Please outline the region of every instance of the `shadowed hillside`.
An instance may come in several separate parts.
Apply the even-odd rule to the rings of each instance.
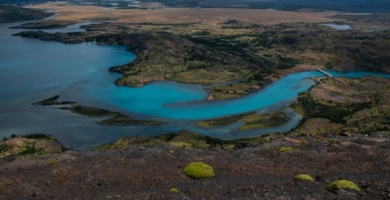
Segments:
[[[33,20],[40,19],[54,15],[51,13],[49,13],[39,10],[30,9],[22,8],[15,6],[7,5],[1,6],[1,1],[0,3],[0,23],[13,22],[20,21]]]

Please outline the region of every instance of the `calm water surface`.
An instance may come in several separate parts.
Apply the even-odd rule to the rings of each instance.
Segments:
[[[134,135],[152,136],[187,129],[193,130],[206,135],[227,139],[232,139],[258,136],[266,133],[285,132],[296,126],[302,117],[290,110],[283,111],[292,119],[287,123],[277,127],[246,131],[238,131],[239,123],[217,128],[205,129],[190,123],[194,120],[207,119],[252,111],[265,112],[278,109],[295,100],[298,93],[308,90],[315,83],[308,78],[324,75],[316,71],[291,74],[272,84],[262,91],[240,99],[220,101],[204,101],[207,95],[202,86],[164,82],[153,82],[141,88],[118,87],[114,85],[114,81],[121,75],[107,72],[108,67],[128,63],[136,57],[124,47],[118,46],[99,46],[92,43],[73,45],[54,42],[43,42],[38,40],[10,36],[21,31],[7,28],[18,24],[0,24],[0,74],[0,137],[8,137],[12,134],[23,134],[37,132],[55,135],[66,146],[77,150],[95,147],[116,140],[120,137]],[[102,118],[89,118],[61,110],[55,107],[37,107],[30,104],[53,96],[58,94],[62,95],[60,100],[69,100],[76,101],[82,105],[99,107],[122,112],[138,119],[154,119],[167,121],[167,124],[158,126],[113,126],[101,125],[97,123]],[[389,75],[361,72],[340,73],[330,72],[335,76],[341,76],[355,78],[370,75],[390,78]],[[51,32],[61,31],[80,30],[74,25],[61,30],[51,30]]]

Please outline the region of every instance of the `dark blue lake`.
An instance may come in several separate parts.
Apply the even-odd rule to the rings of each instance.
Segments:
[[[154,82],[140,88],[121,87],[115,86],[114,81],[121,75],[107,72],[109,67],[127,63],[136,57],[124,47],[118,46],[99,46],[92,43],[86,43],[75,45],[52,42],[43,42],[38,40],[10,36],[23,30],[7,29],[18,24],[0,24],[0,82],[0,137],[8,137],[12,134],[22,134],[39,132],[55,135],[66,146],[77,150],[91,148],[116,140],[121,137],[135,135],[151,136],[178,131],[182,129],[190,129],[209,136],[230,139],[258,136],[267,133],[285,132],[296,126],[302,118],[290,110],[285,111],[292,119],[282,126],[257,130],[243,131],[238,131],[239,124],[233,124],[229,126],[206,129],[193,124],[192,120],[208,119],[253,111],[266,112],[270,110],[276,110],[295,100],[298,94],[309,89],[315,83],[308,78],[324,75],[316,71],[296,73],[289,75],[272,84],[262,91],[240,99],[220,101],[204,101],[208,93],[199,85],[192,85],[167,82]],[[97,124],[100,118],[89,118],[61,110],[55,107],[36,107],[31,104],[58,94],[62,95],[60,100],[70,100],[86,106],[92,106],[121,112],[138,119],[157,119],[167,121],[168,124],[156,126],[110,126]],[[355,72],[343,73],[329,72],[333,75],[354,78],[365,76],[379,76],[390,78],[390,75],[379,74],[366,72]],[[79,30],[74,25],[70,30]]]

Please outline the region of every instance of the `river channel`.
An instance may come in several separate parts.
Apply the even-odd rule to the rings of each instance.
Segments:
[[[298,94],[309,89],[315,83],[310,78],[324,75],[317,71],[310,71],[291,74],[273,83],[261,91],[245,97],[231,100],[213,101],[206,101],[207,93],[202,85],[183,84],[165,81],[152,83],[140,88],[134,88],[117,86],[113,83],[121,75],[108,72],[109,67],[128,63],[135,59],[135,55],[127,51],[127,47],[104,45],[100,46],[93,43],[73,44],[63,44],[56,42],[44,42],[34,39],[10,36],[23,30],[7,28],[21,23],[0,24],[0,75],[0,137],[8,137],[12,134],[43,133],[55,135],[66,147],[78,150],[89,149],[116,140],[121,137],[134,135],[151,136],[167,133],[177,132],[182,129],[192,130],[213,137],[225,139],[232,139],[254,137],[268,133],[280,133],[288,131],[300,122],[301,116],[288,109],[284,111],[290,118],[289,122],[280,126],[276,127],[245,131],[239,131],[240,122],[228,126],[206,129],[193,124],[194,120],[208,119],[255,111],[262,113],[279,109],[294,101]],[[59,94],[61,100],[75,101],[81,105],[97,107],[121,112],[137,119],[149,119],[166,121],[168,124],[153,126],[113,126],[97,124],[103,118],[93,118],[82,116],[61,110],[56,107],[47,107],[33,106],[34,103]],[[328,72],[335,76],[355,78],[366,76],[378,76],[390,78],[390,75],[365,72]],[[81,31],[75,24],[64,29],[50,30],[50,32],[58,32]]]

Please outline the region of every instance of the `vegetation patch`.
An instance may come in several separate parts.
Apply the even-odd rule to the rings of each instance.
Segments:
[[[295,180],[303,180],[310,181],[314,181],[314,180],[310,175],[304,174],[300,174],[294,177]]]
[[[279,152],[284,152],[293,150],[293,148],[291,147],[281,147],[280,149],[279,147]]]
[[[27,134],[23,136],[22,137],[30,139],[37,139],[48,140],[53,139],[53,136],[48,135],[39,133],[35,133],[33,134]]]
[[[169,191],[169,192],[174,193],[178,193],[180,191],[176,188],[171,188]]]
[[[390,115],[386,111],[390,109],[390,101],[387,95],[390,90],[386,85],[390,83],[389,79],[378,77],[365,77],[357,79],[336,77],[323,80],[324,84],[318,84],[309,91],[299,95],[298,101],[293,103],[292,107],[297,111],[303,112],[305,116],[298,127],[292,131],[294,135],[311,135],[320,133],[339,132],[347,131],[353,133],[367,134],[379,131],[386,131],[390,128],[389,123]]]
[[[10,146],[6,145],[8,144],[3,143],[1,144],[0,145],[0,153],[4,153],[8,151],[10,148]]]
[[[247,117],[240,120],[240,121],[246,123],[242,126],[241,126],[239,130],[249,130],[258,128],[273,127],[281,125],[285,123],[289,120],[288,116],[282,112],[270,112],[265,114],[261,114],[255,113]]]
[[[266,134],[259,137],[252,138],[248,138],[232,140],[224,140],[207,136],[202,135],[192,131],[186,130],[182,130],[177,133],[173,133],[160,135],[153,137],[125,137],[121,138],[115,142],[106,144],[95,149],[97,150],[101,150],[116,149],[127,146],[152,145],[166,145],[173,146],[189,150],[196,149],[221,148],[219,149],[238,149],[257,146],[260,142],[261,143],[265,142],[271,139],[279,136],[277,134],[273,135]],[[167,151],[169,154],[173,154],[176,152],[172,149]]]
[[[205,178],[209,178],[215,176],[213,168],[209,165],[206,164],[202,162],[193,162],[189,164],[184,168],[184,173],[188,176],[195,179]]]
[[[56,159],[50,159],[49,162],[50,165],[53,165],[58,163],[60,161]]]
[[[359,187],[354,183],[352,181],[346,180],[337,180],[339,181],[335,181],[328,185],[326,189],[329,191],[336,191],[341,189],[344,190],[354,190],[359,192],[361,191]]]
[[[224,126],[237,122],[241,119],[245,118],[253,114],[255,114],[255,112],[252,112],[248,113],[236,115],[233,115],[228,117],[220,118],[209,120],[200,121],[194,122],[198,125],[202,126],[206,128],[222,126]]]
[[[335,103],[331,105],[323,104],[318,102],[314,100],[312,96],[308,94],[303,94],[298,97],[298,101],[303,107],[304,113],[306,118],[323,118],[328,119],[332,122],[336,123],[340,123],[342,124],[348,122],[344,118],[366,108],[370,108],[371,104],[367,102],[359,103],[344,104],[340,103]]]
[[[133,137],[123,137],[119,139],[116,142],[105,144],[97,148],[97,150],[101,150],[116,149],[121,147],[126,146],[130,144],[144,144],[145,142],[149,142],[150,139],[149,138]]]
[[[69,110],[74,113],[91,117],[109,116],[113,116],[117,113],[115,112],[113,112],[106,109],[102,109],[93,107],[89,107],[77,105],[65,109]]]
[[[27,134],[29,135],[20,136],[12,135],[10,139],[5,140],[5,141],[0,143],[0,158],[13,155],[26,155],[30,154],[39,155],[50,153],[58,153],[62,152],[67,149],[59,143],[57,139],[52,136],[43,134]]]
[[[281,125],[285,123],[289,120],[288,116],[286,115],[282,112],[272,112],[264,114],[259,114],[256,112],[250,112],[243,114],[235,115],[223,118],[219,118],[210,120],[198,121],[194,123],[198,125],[207,128],[222,126],[225,126],[230,124],[239,122],[244,123],[244,124],[238,129],[243,131],[252,129],[268,127],[272,127]]]
[[[77,105],[77,106],[68,107],[63,109],[69,110],[74,113],[91,117],[112,116],[111,118],[101,121],[102,124],[113,125],[161,125],[166,123],[167,122],[148,120],[138,120],[130,118],[130,117],[119,112],[110,111],[106,109],[102,109],[93,107],[89,107],[81,106]]]
[[[190,150],[194,149],[194,145],[186,142],[172,141],[168,143],[170,145],[183,148],[189,150]]]

